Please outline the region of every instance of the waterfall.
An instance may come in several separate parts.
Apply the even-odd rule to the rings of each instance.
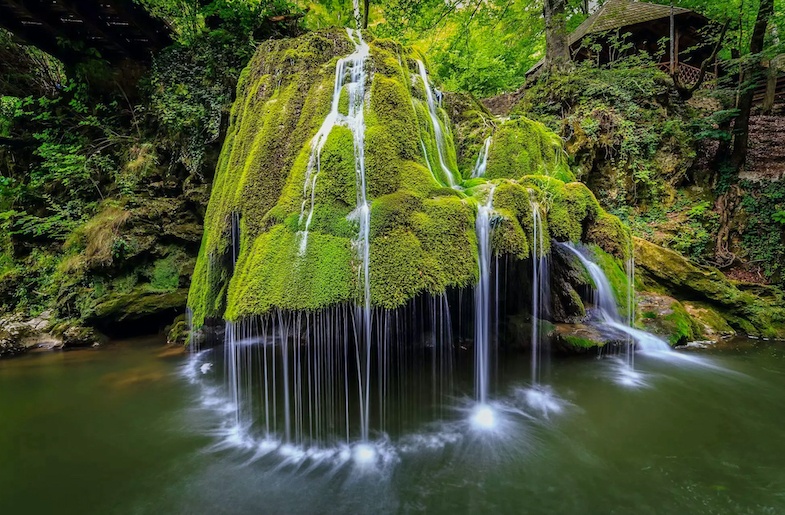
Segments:
[[[364,111],[366,72],[365,61],[369,54],[369,47],[364,41],[359,30],[355,31],[349,30],[350,38],[355,42],[357,51],[346,59],[351,59],[349,94],[349,110],[344,122],[352,132],[354,145],[354,160],[356,179],[356,207],[350,217],[359,223],[358,237],[354,242],[361,262],[360,279],[363,286],[362,301],[355,309],[355,332],[358,342],[364,342],[364,348],[356,347],[356,357],[358,364],[364,363],[364,372],[358,375],[361,408],[360,412],[362,439],[367,440],[369,436],[370,390],[370,369],[372,334],[371,304],[369,262],[370,207],[367,196],[367,188],[365,171],[365,128]],[[359,355],[362,349],[364,356]]]
[[[628,284],[627,295],[627,326],[631,328],[634,327],[636,317],[635,288],[635,269],[634,246],[632,240],[630,240],[629,253],[629,257],[625,264]],[[627,356],[629,366],[634,368],[634,341],[632,337],[628,337]]]
[[[313,217],[317,182],[321,169],[321,152],[333,128],[337,125],[346,125],[355,133],[358,113],[357,108],[346,117],[339,112],[339,104],[342,88],[347,86],[350,97],[350,112],[352,110],[351,99],[353,93],[357,96],[358,87],[362,98],[365,88],[365,76],[364,63],[369,54],[369,48],[358,31],[347,29],[349,36],[355,46],[354,52],[348,56],[340,59],[336,63],[334,84],[330,111],[323,121],[315,136],[310,141],[310,152],[305,174],[303,189],[303,199],[299,220],[299,224],[305,224],[300,236],[300,246],[299,250],[301,255],[305,253],[307,246],[309,230]],[[359,112],[359,121],[364,133],[364,123],[362,119],[362,108]],[[349,74],[349,83],[345,82]],[[363,83],[358,85],[360,79]],[[357,138],[355,134],[355,143]]]
[[[483,146],[481,150],[474,168],[471,175],[472,178],[476,178],[483,177],[486,171],[488,154],[490,148],[491,142],[491,136],[485,139]]]
[[[487,404],[489,382],[491,298],[490,293],[491,253],[490,237],[491,233],[491,216],[493,212],[493,199],[495,186],[491,185],[486,204],[478,206],[478,213],[475,226],[478,243],[479,259],[479,281],[475,289],[475,391],[476,397],[480,404]]]
[[[549,281],[547,256],[545,252],[545,235],[543,227],[541,208],[539,203],[532,197],[530,201],[532,211],[533,223],[532,252],[532,311],[531,322],[532,326],[531,333],[532,358],[531,367],[532,383],[536,385],[540,382],[540,376],[542,344],[540,331],[541,315],[549,302]]]
[[[617,303],[612,289],[607,277],[601,268],[578,249],[570,243],[565,243],[564,247],[577,257],[590,276],[594,284],[594,293],[593,304],[598,308],[603,319],[621,323],[622,320],[618,310]]]
[[[602,269],[582,252],[570,243],[565,243],[564,247],[577,257],[589,274],[594,284],[594,302],[599,311],[602,324],[625,334],[635,341],[639,349],[652,352],[667,352],[671,350],[667,342],[649,333],[634,328],[623,320],[619,313],[613,291],[607,278]]]
[[[300,219],[306,218],[300,241],[300,254],[304,254],[307,248],[308,234],[314,210],[316,184],[321,168],[320,153],[332,129],[339,124],[349,128],[353,136],[354,162],[356,181],[356,209],[348,216],[359,224],[358,238],[353,242],[362,265],[359,271],[362,288],[362,300],[356,307],[354,315],[356,340],[365,345],[356,347],[356,363],[366,372],[358,374],[362,439],[367,441],[369,434],[370,392],[370,368],[372,333],[369,262],[370,204],[368,200],[365,167],[365,131],[364,108],[367,75],[365,63],[370,51],[359,30],[347,29],[349,37],[355,46],[354,53],[337,61],[331,109],[311,143],[311,151],[305,176],[304,197]],[[343,87],[347,87],[349,100],[348,112],[345,116],[339,112],[339,101]],[[359,12],[359,3],[355,0],[355,17]],[[306,214],[308,199],[311,203]]]
[[[445,136],[438,116],[436,96],[429,82],[426,69],[424,63],[420,60],[417,61],[419,70],[419,74],[422,80],[426,95],[429,113],[434,132],[438,157],[440,166],[449,186],[452,187],[457,186],[452,172],[447,165],[445,156],[446,148]]]

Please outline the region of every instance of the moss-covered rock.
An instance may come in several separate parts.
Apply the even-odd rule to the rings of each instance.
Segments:
[[[677,300],[667,296],[648,292],[637,295],[637,312],[638,318],[637,322],[640,327],[649,332],[663,337],[673,346],[682,345],[688,342],[698,340],[701,336],[701,328],[692,318],[684,306]]]
[[[742,291],[718,270],[697,265],[673,251],[660,247],[640,238],[634,238],[636,265],[639,277],[647,289],[667,292],[674,297],[681,300],[706,303],[724,318],[731,327],[740,332],[758,336],[771,337],[782,337],[785,333],[785,310],[782,303],[775,303],[749,292]]]
[[[566,182],[574,181],[575,177],[569,170],[561,139],[542,124],[526,118],[520,117],[501,123],[492,134],[490,147],[488,151],[486,175],[489,179],[502,178],[517,178],[527,175],[549,175]]]
[[[436,294],[473,285],[478,277],[475,219],[478,207],[494,189],[492,247],[494,254],[524,261],[532,255],[533,207],[541,211],[543,238],[539,251],[544,254],[551,250],[551,237],[561,241],[593,241],[612,255],[624,259],[629,237],[617,221],[602,211],[590,191],[568,174],[559,138],[538,123],[521,118],[504,122],[492,118],[473,98],[449,94],[431,117],[417,60],[423,58],[389,41],[372,41],[365,67],[369,71],[364,102],[364,152],[361,157],[349,124],[339,123],[330,130],[319,153],[314,153],[311,141],[330,108],[337,59],[350,53],[354,45],[344,31],[327,31],[263,45],[243,74],[207,212],[201,251],[196,265],[188,302],[198,328],[206,318],[240,319],[274,310],[313,310],[362,300],[363,291],[357,207],[359,157],[364,159],[366,192],[370,205],[369,260],[371,301],[374,306],[393,309],[424,293]],[[484,178],[468,180],[472,153],[491,135],[489,162],[494,164]],[[341,90],[338,105],[339,113],[349,113],[349,94]],[[575,291],[569,311],[584,312]],[[437,128],[444,137],[443,145],[437,144]]]
[[[594,351],[607,345],[617,343],[614,338],[600,332],[600,330],[596,327],[584,324],[571,324],[557,323],[548,334],[554,350],[558,352],[570,354],[579,354]]]
[[[130,293],[105,296],[95,307],[89,321],[106,323],[138,320],[168,312],[179,312],[184,311],[187,295],[187,290],[181,289],[171,292],[163,293],[152,291],[144,287],[134,288]]]
[[[698,302],[684,302],[683,305],[686,311],[692,319],[694,323],[698,325],[701,339],[706,340],[719,341],[723,339],[730,338],[736,335],[736,331],[732,328],[728,322],[718,311],[707,304]]]

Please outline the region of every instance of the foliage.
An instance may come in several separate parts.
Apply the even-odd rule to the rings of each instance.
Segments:
[[[205,170],[205,153],[211,144],[220,138],[222,120],[233,98],[235,85],[241,68],[254,49],[248,40],[239,42],[226,38],[224,33],[207,33],[196,37],[189,45],[176,44],[160,53],[155,59],[150,77],[150,114],[159,124],[170,153],[174,153],[191,174],[203,174]]]
[[[636,55],[616,61],[609,66],[598,67],[592,62],[579,63],[571,73],[544,77],[530,88],[515,111],[542,121],[567,140],[566,148],[577,171],[578,178],[586,181],[607,207],[618,208],[629,203],[651,203],[660,199],[667,189],[680,183],[695,155],[695,129],[691,126],[692,112],[688,106],[672,102],[670,96],[670,79],[643,56]]]
[[[781,285],[785,285],[785,181],[774,182],[769,184],[747,182],[741,183],[745,193],[742,202],[742,208],[747,218],[746,226],[742,232],[742,245],[749,254],[751,260],[762,269],[767,278]]]
[[[714,242],[719,225],[719,214],[714,211],[711,203],[704,201],[696,204],[686,212],[686,223],[681,224],[672,241],[670,247],[689,257],[698,261],[704,261],[710,247]]]
[[[206,34],[220,30],[230,34],[230,39],[241,40],[249,40],[254,32],[264,24],[267,17],[290,12],[293,6],[288,0],[135,0],[150,13],[167,21],[174,31],[178,42],[186,47],[195,44]]]

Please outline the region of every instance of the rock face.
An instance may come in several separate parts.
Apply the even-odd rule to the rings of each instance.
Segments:
[[[26,352],[29,348],[41,346],[56,347],[62,346],[62,341],[48,332],[52,313],[46,312],[30,320],[24,320],[18,316],[11,315],[0,318],[0,358],[12,357]]]
[[[419,55],[387,41],[370,41],[364,101],[364,150],[359,148],[347,123],[338,123],[330,130],[314,160],[313,139],[331,109],[337,60],[354,52],[354,44],[344,31],[326,31],[262,45],[242,76],[205,221],[205,233],[188,300],[197,328],[207,319],[237,320],[278,310],[314,310],[357,301],[363,297],[362,260],[358,252],[358,206],[359,159],[363,159],[365,186],[370,205],[369,257],[371,303],[376,307],[394,310],[422,294],[437,294],[475,284],[478,279],[478,251],[475,223],[479,207],[487,204],[493,190],[492,254],[524,262],[532,257],[533,203],[543,210],[544,253],[551,251],[551,241],[580,241],[598,246],[614,259],[626,259],[630,252],[629,233],[616,218],[603,211],[590,191],[570,174],[558,137],[540,124],[521,117],[504,121],[495,118],[470,96],[438,94],[424,77]],[[561,317],[575,319],[583,316],[583,305],[574,289],[561,299]],[[338,106],[340,117],[348,113],[350,93],[344,85]],[[477,171],[484,148],[488,152],[483,174]]]
[[[12,357],[22,353],[27,349],[22,345],[21,346],[19,335],[5,329],[0,329],[0,358]]]
[[[0,318],[0,358],[12,357],[23,353],[31,349],[38,349],[57,350],[67,348],[94,346],[101,345],[107,338],[92,328],[66,323],[54,324],[52,312],[47,311],[31,319],[25,319],[17,315],[10,315]]]
[[[635,256],[639,279],[643,282],[644,289],[655,291],[667,291],[670,295],[684,303],[684,308],[674,304],[679,312],[677,318],[683,319],[683,315],[689,315],[696,320],[691,322],[693,331],[699,333],[692,336],[711,339],[735,332],[764,337],[785,337],[785,298],[776,290],[769,291],[766,297],[741,289],[718,270],[696,265],[675,252],[658,246],[639,238],[634,238]],[[681,321],[682,326],[686,329],[686,322]]]

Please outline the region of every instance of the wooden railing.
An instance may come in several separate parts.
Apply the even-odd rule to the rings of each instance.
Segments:
[[[676,67],[675,72],[678,76],[680,82],[686,86],[691,86],[697,83],[700,77],[700,68],[683,63],[676,63]],[[707,70],[701,87],[702,88],[710,89],[714,87],[716,76],[716,74]],[[670,62],[663,62],[658,65],[662,70],[669,74],[672,72],[672,67]]]

